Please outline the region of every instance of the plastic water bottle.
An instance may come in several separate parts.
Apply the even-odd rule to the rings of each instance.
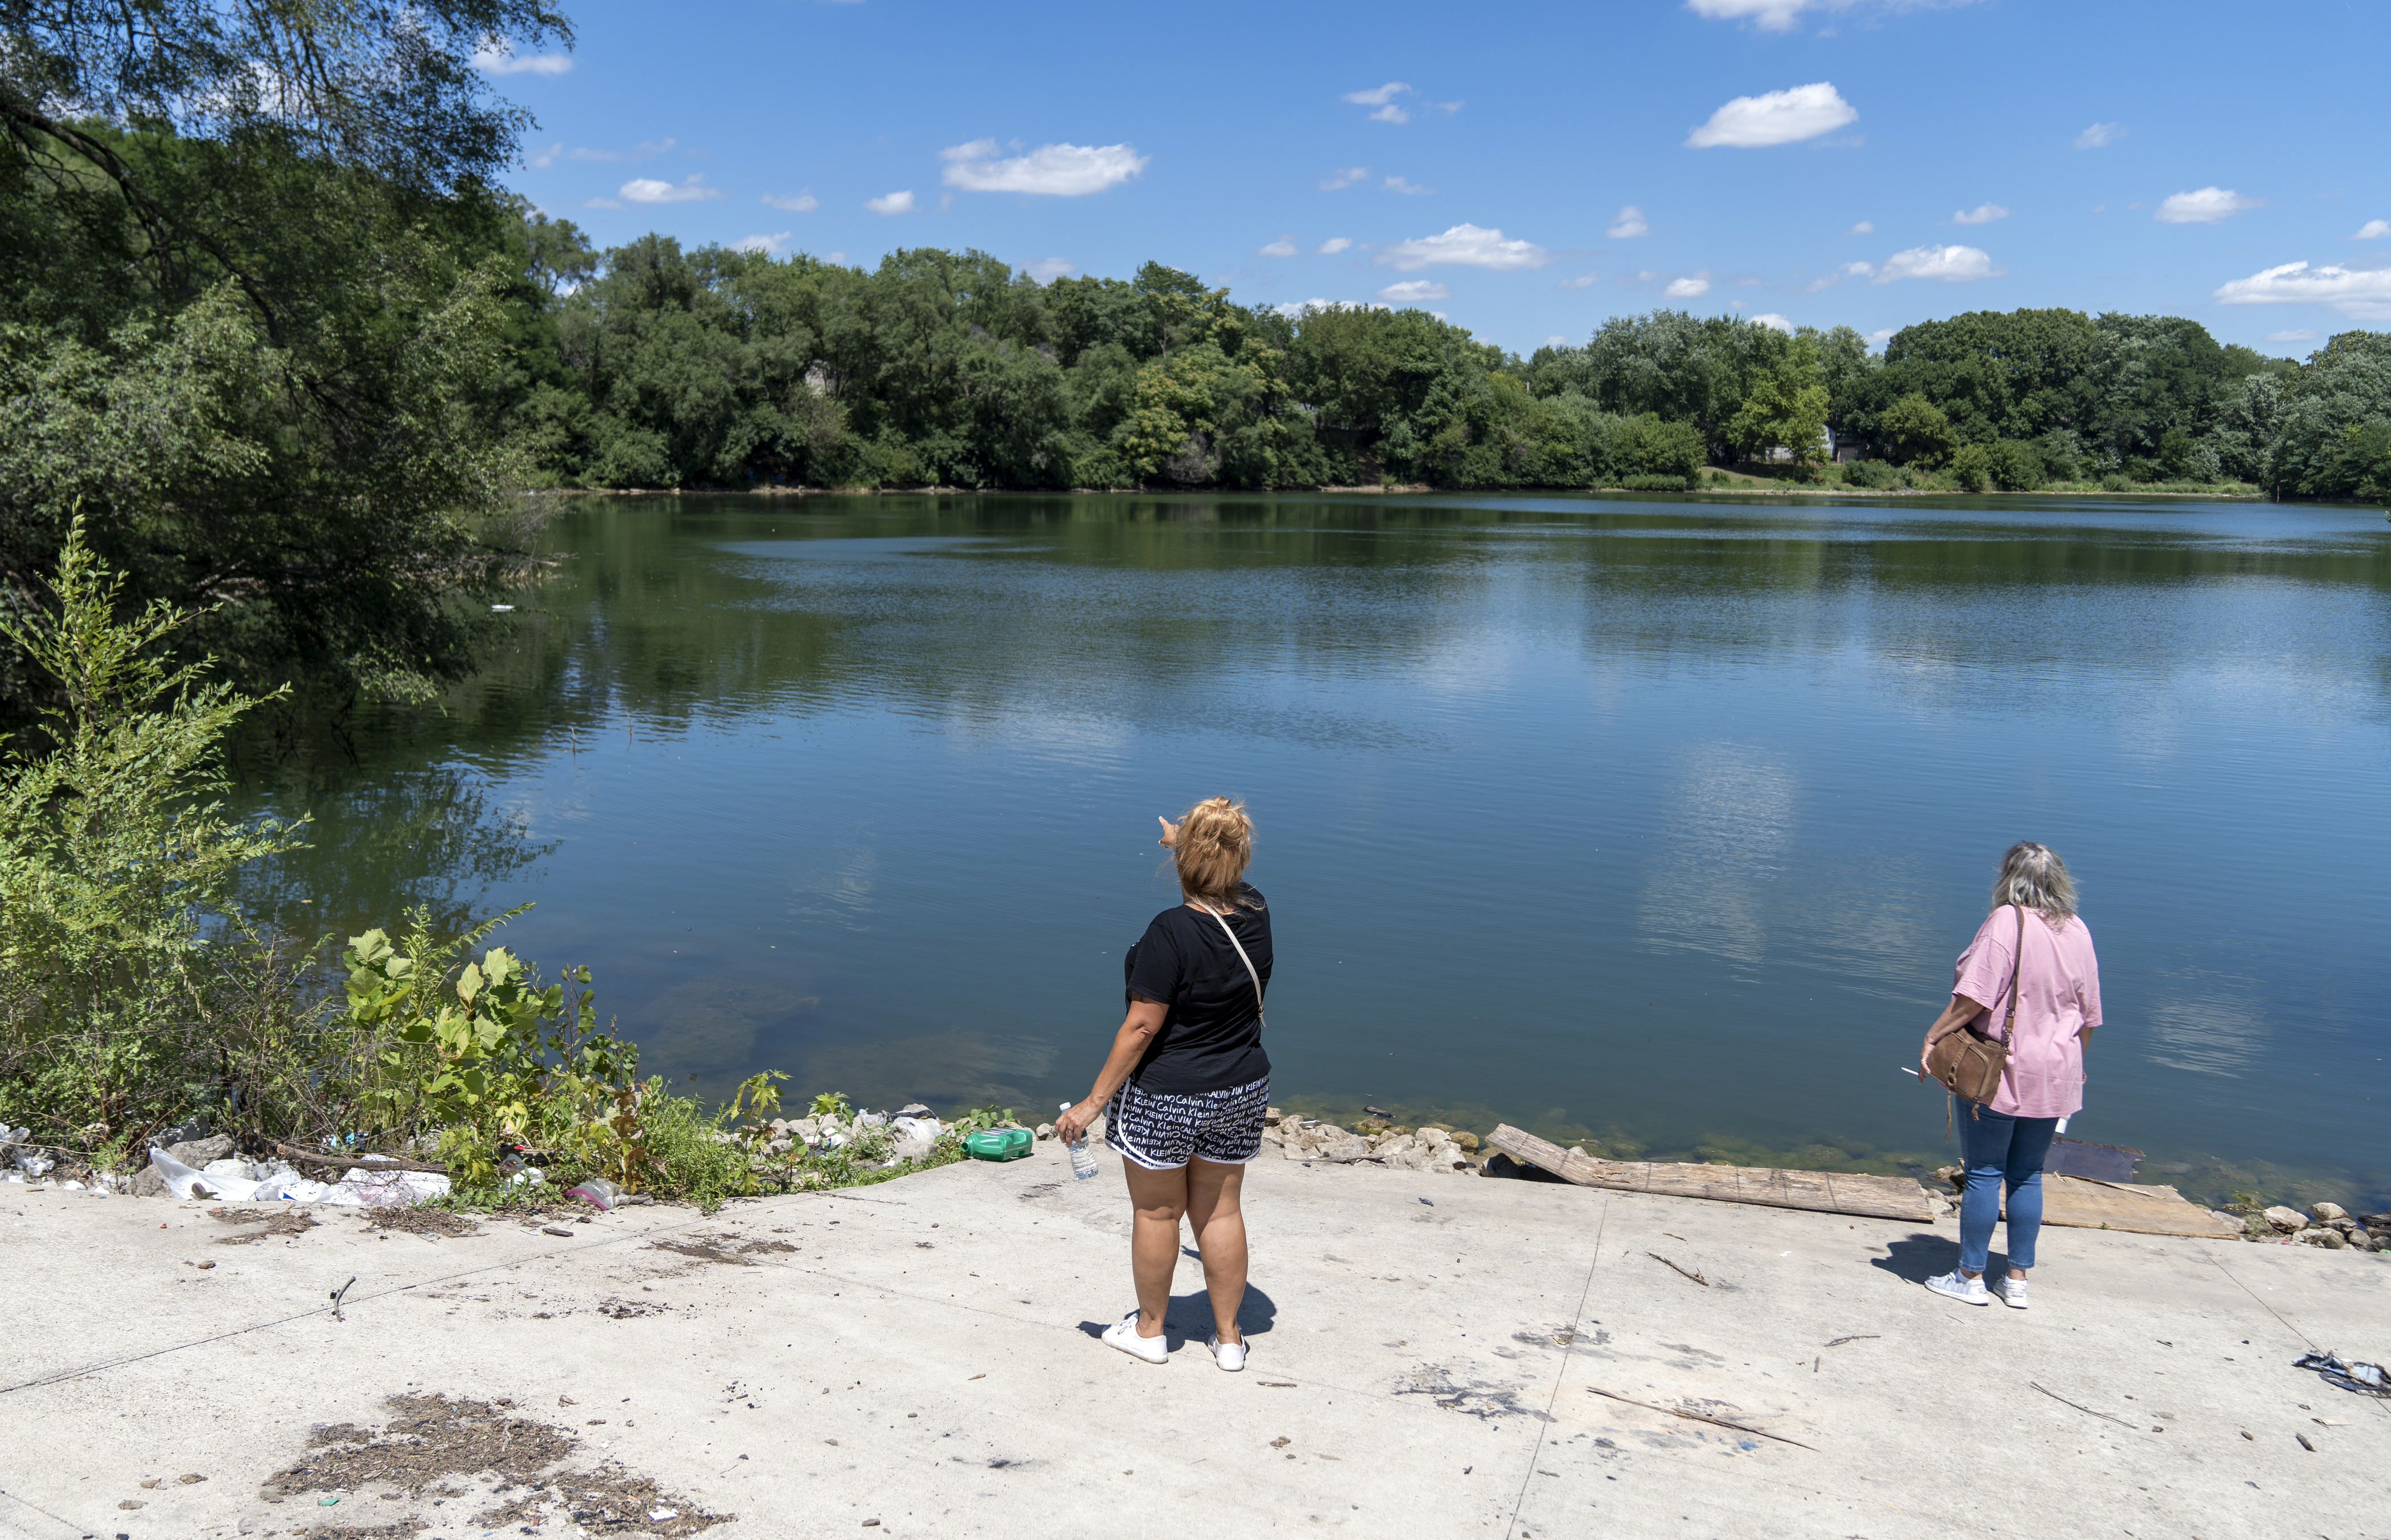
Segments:
[[[1073,1176],[1077,1180],[1087,1180],[1096,1175],[1096,1166],[1084,1131],[1079,1139],[1068,1145]],[[1061,1105],[1061,1110],[1067,1113],[1073,1104],[1067,1102]]]

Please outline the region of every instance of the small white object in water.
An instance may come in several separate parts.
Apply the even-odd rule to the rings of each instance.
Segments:
[[[516,607],[511,604],[498,604],[495,603],[490,606],[492,613],[511,613]]]

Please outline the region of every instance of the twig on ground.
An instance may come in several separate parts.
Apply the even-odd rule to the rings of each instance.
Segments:
[[[1661,1262],[1690,1280],[1704,1287],[1711,1287],[1705,1277],[1698,1271],[1690,1270],[1680,1264],[1657,1253],[1648,1251],[1647,1255],[1654,1260]]]
[[[333,1312],[336,1322],[345,1320],[341,1312],[344,1295],[357,1279],[354,1276],[338,1289],[330,1292]]]
[[[342,1154],[310,1151],[278,1142],[275,1151],[287,1159],[342,1171],[362,1165],[373,1169],[449,1174],[448,1168],[403,1157],[376,1152],[354,1152]]]
[[[2029,1381],[2030,1387],[2077,1410],[2113,1421],[2139,1431],[2139,1427],[2121,1418],[2084,1406],[2052,1391],[2036,1382]]]
[[[1829,1340],[1825,1346],[1831,1349],[1853,1341],[1873,1339],[1880,1339],[1880,1334],[1860,1334],[1842,1337]]]
[[[1703,1414],[1644,1403],[1595,1387],[1587,1387],[1589,1392],[1625,1404],[1769,1439],[1816,1452],[1813,1446],[1755,1428]]]

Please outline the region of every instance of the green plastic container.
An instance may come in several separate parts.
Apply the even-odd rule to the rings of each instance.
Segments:
[[[965,1136],[963,1144],[967,1155],[975,1158],[996,1161],[1011,1160],[1031,1155],[1034,1137],[1032,1132],[1025,1127],[980,1131]]]

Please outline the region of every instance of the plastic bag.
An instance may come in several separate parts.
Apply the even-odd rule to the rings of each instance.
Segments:
[[[609,1210],[615,1207],[621,1197],[621,1188],[610,1180],[601,1177],[589,1179],[566,1190],[566,1196],[581,1199],[602,1210]]]
[[[150,1148],[151,1165],[174,1197],[186,1199],[203,1197],[242,1201],[252,1198],[256,1187],[255,1182],[235,1177],[215,1175],[190,1168],[153,1145]]]
[[[2391,1379],[2383,1365],[2360,1361],[2345,1361],[2334,1352],[2310,1352],[2295,1360],[2294,1366],[2316,1371],[2328,1382],[2343,1389],[2378,1396],[2391,1396]]]

